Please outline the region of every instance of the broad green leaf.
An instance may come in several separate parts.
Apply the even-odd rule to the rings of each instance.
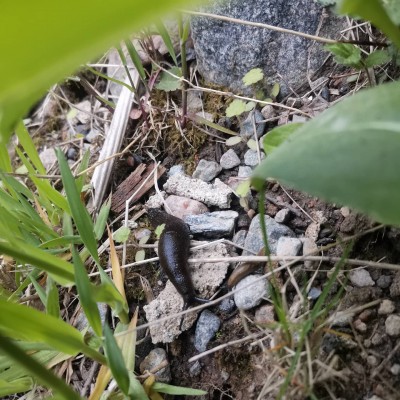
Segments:
[[[81,259],[79,255],[74,246],[72,246],[72,251],[76,282],[76,286],[82,308],[90,325],[97,336],[101,336],[102,332],[102,327],[101,320],[98,307],[96,302],[92,293],[94,288],[90,282],[89,278]]]
[[[74,280],[73,268],[71,264],[61,259],[22,241],[15,239],[12,244],[0,240],[0,253],[9,255],[20,262],[32,265],[51,274],[56,281],[62,285],[70,285]]]
[[[152,387],[153,390],[162,393],[174,395],[200,396],[207,395],[207,392],[203,390],[189,388],[171,385],[159,382],[156,382]]]
[[[167,72],[163,71],[161,75],[161,80],[157,83],[156,88],[160,90],[167,91],[174,91],[182,88],[182,84],[180,80],[171,75]],[[180,77],[182,76],[182,72],[180,68],[178,67],[173,67],[168,71],[171,73],[176,76]]]
[[[81,200],[79,192],[76,185],[75,180],[70,170],[64,155],[60,149],[56,149],[57,158],[59,163],[63,183],[73,218],[82,240],[97,264],[100,265],[97,249],[97,243],[94,232],[93,222],[87,210]]]
[[[51,371],[37,361],[32,357],[28,356],[16,343],[6,337],[2,337],[0,341],[0,348],[2,352],[6,354],[25,369],[42,383],[51,388],[60,395],[63,399],[70,400],[81,400],[81,398],[65,381],[57,376]]]
[[[128,227],[122,226],[114,232],[112,236],[115,242],[121,243],[125,243],[128,239],[130,234],[130,230]]]
[[[358,69],[362,67],[361,62],[361,53],[360,49],[356,46],[352,44],[346,43],[338,43],[334,44],[328,44],[324,47],[333,54],[336,62],[343,65],[353,67]]]
[[[380,0],[342,0],[338,9],[340,13],[347,14],[351,16],[361,17],[366,20],[368,20],[388,36],[399,49],[400,47],[400,29],[391,20],[383,6]]]
[[[242,100],[236,99],[232,101],[226,110],[226,116],[229,117],[238,116],[245,112],[247,103]]]
[[[303,123],[288,123],[290,124],[283,125],[275,128],[268,132],[263,141],[264,152],[268,155],[290,137]]]
[[[234,146],[241,142],[242,140],[243,139],[239,136],[235,136],[227,139],[225,143],[227,147],[228,146]]]
[[[86,345],[80,332],[65,322],[50,315],[45,314],[30,307],[25,306],[8,302],[0,298],[0,332],[17,339],[35,342],[45,343],[54,348],[64,353],[74,355],[81,352],[103,363],[105,361],[103,356]]]
[[[365,213],[378,221],[389,224],[400,225],[400,178],[399,174],[400,166],[400,114],[397,107],[400,102],[400,84],[396,82],[363,91],[331,108],[297,130],[293,136],[270,154],[254,172],[252,180],[257,189],[261,189],[266,178],[274,178],[289,186],[333,202],[346,205]]]
[[[24,2],[23,7],[17,2],[3,2],[0,17],[0,33],[2,38],[9,37],[13,40],[2,40],[0,46],[0,54],[7,54],[12,62],[0,62],[0,142],[6,143],[17,122],[49,87],[77,69],[79,65],[97,57],[124,38],[150,21],[175,8],[182,6],[188,7],[188,2],[183,0],[119,0],[110,6],[99,7],[97,0],[88,0],[84,2],[72,0],[66,4],[49,0],[40,0],[40,2]],[[66,14],[75,9],[73,26]]]
[[[123,358],[121,350],[118,345],[109,327],[106,324],[104,327],[104,337],[105,335],[104,346],[105,352],[109,367],[111,371],[113,376],[122,392],[127,395],[129,391],[130,381],[129,375]]]
[[[383,5],[392,21],[397,25],[400,25],[400,2],[397,0],[382,0],[382,5]]]
[[[391,60],[391,56],[389,55],[388,51],[384,50],[376,50],[368,55],[364,62],[367,68],[368,67],[372,67],[384,64],[390,61]]]
[[[245,86],[249,86],[258,82],[262,80],[264,76],[264,74],[261,68],[255,68],[246,73],[246,74],[242,79],[243,82]]]

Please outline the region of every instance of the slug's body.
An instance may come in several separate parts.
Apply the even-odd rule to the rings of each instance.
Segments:
[[[190,240],[189,236],[190,232],[188,226],[180,219],[164,212],[158,209],[149,209],[148,212],[149,219],[154,228],[165,223],[164,229],[159,239],[158,249],[158,253],[161,266],[172,283],[184,300],[184,309],[194,303],[207,302],[207,300],[196,297],[194,288],[187,262],[189,256]]]

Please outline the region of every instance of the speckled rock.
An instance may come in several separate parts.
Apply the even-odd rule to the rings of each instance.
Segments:
[[[222,155],[220,160],[220,164],[223,169],[231,169],[239,165],[240,164],[240,160],[238,156],[233,149],[230,149]]]
[[[349,272],[349,278],[351,282],[354,286],[361,287],[373,286],[376,284],[375,283],[372,279],[370,274],[369,273],[366,269],[356,269]]]
[[[378,314],[381,315],[387,315],[393,313],[395,310],[395,305],[393,301],[386,299],[384,299],[381,303],[378,310]]]
[[[258,165],[259,163],[258,155],[257,151],[255,151],[250,149],[246,151],[246,152],[244,155],[244,162],[247,166],[254,167]],[[260,153],[260,157],[262,161],[265,157],[265,154],[262,150]]]
[[[285,208],[278,211],[274,218],[276,222],[284,224],[288,222],[291,216],[291,212],[289,209]]]
[[[310,44],[310,40],[292,35],[282,34],[266,29],[259,28],[203,17],[193,17],[191,22],[192,36],[197,57],[197,64],[200,72],[207,80],[236,91],[254,95],[254,85],[245,86],[242,80],[243,76],[251,69],[261,67],[264,71],[265,81],[270,85],[278,81],[281,86],[281,91],[285,96],[289,91],[288,86],[295,89],[323,63],[326,55],[321,44]],[[211,2],[211,6],[205,6],[200,9],[206,12],[217,14],[249,21],[260,22],[311,34],[315,34],[321,21],[323,9],[315,0],[245,0],[226,0],[217,2]],[[345,26],[345,21],[333,16],[328,12],[329,17],[324,19],[319,35],[325,37],[337,37],[338,32]]]
[[[165,350],[161,348],[154,348],[147,356],[140,365],[140,370],[143,374],[146,370],[149,371],[159,366],[162,362],[166,361],[168,362],[167,354]],[[154,373],[157,378],[157,381],[165,383],[169,383],[171,380],[171,374],[169,364],[166,367]]]
[[[283,237],[280,237],[277,244],[276,255],[279,256],[285,257],[286,256],[298,256],[302,248],[302,243],[299,239],[295,238],[282,236]],[[283,264],[286,261],[282,261]]]
[[[247,178],[251,176],[252,172],[252,168],[248,166],[239,166],[238,175],[239,178]]]
[[[214,161],[208,161],[203,159],[201,160],[200,160],[193,174],[193,178],[200,179],[206,182],[209,182],[215,178],[222,170],[222,169],[221,165]]]
[[[254,138],[254,133],[256,134],[256,139],[260,138],[263,134],[265,129],[266,123],[263,116],[259,110],[255,110],[252,112],[250,112],[246,119],[243,122],[240,129],[240,136],[246,139]],[[256,130],[254,132],[253,119],[254,114],[254,122]]]
[[[388,316],[385,322],[385,327],[386,333],[390,336],[395,337],[399,337],[400,335],[400,316],[398,315],[393,315],[393,314]]]
[[[171,195],[165,201],[166,205],[170,208],[171,214],[179,218],[183,219],[189,215],[197,215],[205,213],[209,211],[208,207],[202,203],[196,200],[190,199],[186,197]]]
[[[239,309],[246,310],[250,309],[260,304],[263,298],[269,297],[270,293],[270,285],[266,278],[260,279],[261,275],[249,275],[240,281],[234,288],[234,290],[239,290],[234,295],[234,300],[236,305]]]
[[[195,338],[194,347],[200,352],[204,352],[207,348],[207,346],[210,341],[215,335],[219,328],[221,324],[221,322],[219,318],[209,310],[204,310],[201,314],[196,325]]]

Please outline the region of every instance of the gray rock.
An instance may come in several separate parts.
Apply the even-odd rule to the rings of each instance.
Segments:
[[[251,176],[252,172],[252,168],[248,166],[239,166],[238,175],[239,178],[247,178]]]
[[[77,150],[73,147],[69,147],[66,155],[68,160],[76,160],[78,156],[78,154]]]
[[[230,149],[222,155],[220,160],[220,164],[223,169],[231,169],[239,165],[240,164],[240,160],[238,156],[233,149]]]
[[[243,229],[235,233],[234,237],[233,237],[232,241],[239,246],[244,247],[245,241],[247,234],[247,230],[243,230]]]
[[[190,215],[185,217],[184,220],[189,226],[191,231],[194,235],[198,234],[203,237],[212,238],[217,238],[225,236],[231,236],[235,226],[235,222],[238,217],[238,212],[229,210],[227,211],[223,211],[211,212],[198,215]]]
[[[187,92],[187,106],[189,112],[194,113],[201,111],[203,107],[202,95],[201,91],[190,90],[188,91]]]
[[[278,33],[271,30],[259,28],[203,17],[193,17],[191,21],[192,36],[197,57],[197,64],[200,72],[207,80],[236,91],[254,95],[254,85],[246,87],[241,79],[250,69],[262,67],[264,74],[264,80],[270,85],[278,81],[281,86],[281,94],[285,95],[289,92],[288,86],[295,89],[306,80],[307,74],[311,75],[323,64],[326,54],[321,44],[310,44],[310,40],[296,36]],[[212,2],[210,7],[204,6],[199,10],[211,13],[240,19],[268,24],[314,35],[317,31],[322,18],[323,8],[313,0],[248,0],[244,2],[240,0],[230,0],[221,2]],[[319,35],[335,38],[345,25],[345,21],[331,15],[324,19]],[[258,86],[264,86],[261,81]]]
[[[231,298],[226,298],[222,300],[222,301],[219,305],[219,311],[224,312],[222,313],[228,314],[234,311],[235,307],[236,308],[234,300]]]
[[[154,348],[145,358],[140,365],[140,370],[143,374],[146,370],[149,371],[158,367],[162,362],[166,361],[168,362],[167,354],[165,350],[161,348]],[[154,373],[157,378],[157,381],[165,383],[169,383],[172,379],[169,365],[166,366],[166,367]]]
[[[400,271],[397,271],[395,275],[392,283],[390,287],[390,293],[391,297],[396,297],[400,296]]]
[[[381,303],[378,310],[378,314],[381,315],[387,315],[393,313],[395,310],[395,305],[393,301],[386,299],[384,299]]]
[[[302,241],[303,245],[303,249],[302,251],[303,255],[311,254],[314,255],[318,255],[317,251],[318,247],[314,240],[313,240],[309,238],[301,238],[300,240]],[[306,260],[305,259],[304,264],[306,268],[311,268],[314,266],[318,265],[318,261],[314,261]]]
[[[270,293],[270,285],[266,278],[260,279],[261,275],[249,275],[240,281],[234,288],[234,290],[240,289],[234,295],[234,300],[236,305],[239,309],[246,310],[250,309],[260,304],[263,298],[269,297]]]
[[[173,166],[172,166],[168,172],[168,176],[181,175],[185,175],[184,165],[175,165]]]
[[[198,164],[193,174],[193,178],[200,179],[206,182],[210,182],[213,179],[222,171],[222,167],[217,162],[213,161],[209,161],[202,159]]]
[[[195,338],[194,347],[200,352],[204,352],[207,348],[207,346],[210,341],[215,335],[219,328],[221,324],[220,319],[214,314],[208,310],[204,310],[201,314],[196,325]]]
[[[258,165],[259,163],[258,155],[257,151],[255,151],[250,149],[246,151],[246,152],[244,155],[244,162],[247,166],[254,167]],[[261,160],[265,158],[265,154],[262,150],[260,153],[260,156]]]
[[[57,159],[55,151],[53,148],[47,148],[40,152],[39,156],[42,163],[47,172],[48,171],[49,171],[52,166],[57,164]]]
[[[89,142],[89,143],[93,143],[100,135],[100,132],[95,129],[93,129],[85,136],[85,140]]]
[[[270,250],[272,254],[276,254],[277,246],[278,241],[280,237],[295,237],[294,233],[291,229],[284,225],[278,223],[272,218],[265,214],[265,221],[267,233],[268,243]],[[260,218],[260,214],[257,214],[253,219],[250,225],[248,233],[245,242],[245,249],[243,255],[257,254],[264,246],[262,236]]]
[[[270,305],[265,305],[261,306],[256,310],[255,315],[254,322],[258,324],[267,324],[271,323],[275,321],[275,317],[274,306]]]
[[[213,184],[209,184],[201,180],[179,175],[180,176],[175,175],[170,177],[164,185],[164,190],[168,193],[191,198],[199,201],[209,206],[217,206],[222,209],[229,208],[232,194],[232,189],[217,178]]]
[[[286,256],[297,256],[300,252],[302,248],[302,243],[299,239],[295,238],[282,236],[283,237],[280,237],[277,244],[276,255],[279,256],[285,257]],[[283,264],[286,261],[282,261]]]
[[[195,377],[199,375],[200,375],[201,371],[201,365],[199,361],[198,360],[191,364],[191,365],[189,369],[189,373],[191,377]]]
[[[303,123],[307,122],[308,118],[302,115],[300,115],[294,114],[292,117],[292,122],[295,123]]]
[[[361,287],[373,286],[376,284],[375,283],[372,279],[368,271],[364,269],[356,269],[349,272],[349,278],[351,282],[354,286]]]
[[[312,287],[309,291],[307,296],[310,300],[314,300],[318,299],[322,292],[321,289],[314,287]]]
[[[278,211],[274,218],[276,222],[284,224],[288,222],[291,216],[291,211],[288,209],[285,208]]]
[[[250,112],[246,119],[243,122],[240,128],[240,136],[246,139],[254,138],[254,133],[256,134],[257,139],[261,137],[265,130],[266,122],[264,122],[264,118],[260,111],[255,110],[252,112]],[[254,122],[256,130],[254,132],[253,119],[254,117]]]
[[[274,106],[270,105],[267,105],[262,108],[261,113],[265,120],[272,118],[276,116],[276,112]]]
[[[385,322],[385,328],[386,332],[389,336],[398,337],[400,336],[400,316],[392,314],[388,316]]]
[[[377,283],[377,286],[383,289],[388,288],[391,284],[393,279],[392,276],[388,275],[381,275],[378,279],[376,283]]]
[[[390,371],[393,375],[400,375],[400,364],[399,364],[396,363],[391,366]]]

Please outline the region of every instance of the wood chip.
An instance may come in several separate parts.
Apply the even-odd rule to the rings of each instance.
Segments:
[[[118,186],[112,197],[111,210],[114,212],[119,213],[124,210],[126,201],[137,191],[137,193],[131,201],[131,205],[140,199],[154,184],[154,180],[151,178],[138,190],[147,177],[151,174],[154,169],[154,163],[148,164],[150,165],[141,164]],[[165,173],[165,168],[160,165],[157,171],[157,176],[160,177]]]

